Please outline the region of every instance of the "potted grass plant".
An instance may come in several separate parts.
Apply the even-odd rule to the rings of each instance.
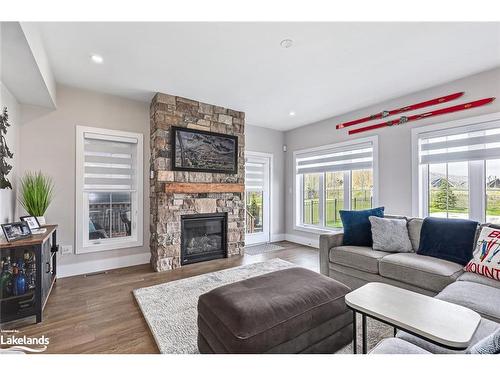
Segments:
[[[41,225],[45,225],[46,223],[44,215],[53,198],[54,192],[54,185],[51,177],[43,175],[40,171],[35,173],[28,172],[21,178],[20,185],[20,194],[19,201],[23,208],[27,211],[29,215],[37,217],[37,219]]]

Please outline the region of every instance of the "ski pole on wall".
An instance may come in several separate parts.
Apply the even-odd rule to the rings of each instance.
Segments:
[[[400,125],[404,124],[408,122],[416,121],[427,118],[436,116],[455,112],[465,110],[482,106],[490,103],[494,101],[496,97],[491,97],[470,102],[454,106],[427,112],[406,117],[407,116],[403,116],[398,119],[385,122],[356,129],[351,130],[347,133],[350,135],[363,132],[372,130],[384,127]]]
[[[377,114],[369,116],[355,120],[343,123],[336,125],[336,129],[342,129],[349,126],[355,125],[366,122],[372,120],[383,118],[402,113],[415,110],[422,108],[439,104],[454,100],[462,96],[465,92],[458,92],[452,94],[441,97],[436,98],[426,101],[388,111],[383,111]]]

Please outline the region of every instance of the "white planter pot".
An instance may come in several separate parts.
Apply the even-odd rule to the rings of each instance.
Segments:
[[[8,189],[0,189],[0,223],[6,223],[10,222],[15,221],[14,214],[14,209],[13,209],[15,202],[15,198],[12,190]],[[1,230],[0,228],[0,232],[2,232]]]
[[[40,226],[44,226],[46,225],[46,221],[44,216],[38,216],[36,217],[40,225]]]

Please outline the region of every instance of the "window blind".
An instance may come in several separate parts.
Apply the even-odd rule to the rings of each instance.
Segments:
[[[100,135],[100,134],[85,133],[84,140],[84,190],[99,191],[129,191],[133,190],[135,186],[134,182],[136,173],[134,160],[135,156],[137,140],[133,138]]]
[[[264,181],[266,168],[265,164],[253,160],[249,162],[247,161],[245,165],[245,189],[248,191],[262,191],[264,188]]]
[[[500,159],[500,126],[497,128],[478,131],[459,132],[446,136],[422,137],[419,142],[419,155],[421,164],[429,164],[492,159]]]
[[[365,142],[340,148],[333,148],[309,153],[299,154],[296,158],[296,166],[297,174],[304,174],[343,171],[369,169],[373,167],[373,142]]]

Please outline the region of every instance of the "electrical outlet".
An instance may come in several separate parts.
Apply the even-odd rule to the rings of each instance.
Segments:
[[[73,246],[71,245],[61,245],[61,255],[64,255],[73,254]]]

